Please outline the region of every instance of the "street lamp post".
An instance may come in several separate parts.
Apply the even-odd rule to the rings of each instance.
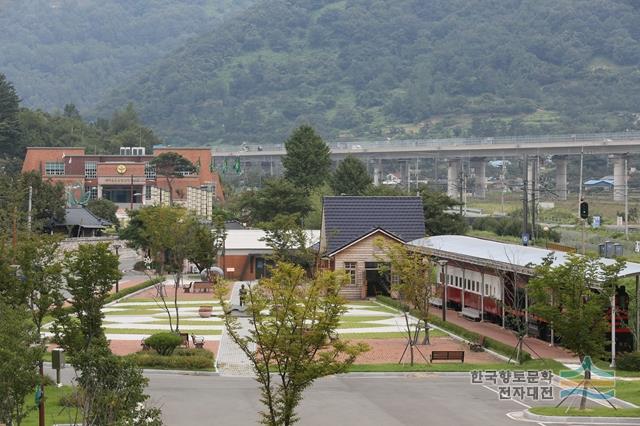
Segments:
[[[439,260],[438,263],[441,267],[443,289],[442,296],[442,321],[446,323],[446,317],[448,297],[447,290],[447,266],[448,260]]]
[[[119,249],[122,247],[118,244],[114,244],[113,247],[115,251],[115,253],[119,260]],[[116,283],[116,293],[120,292],[119,291],[119,279]]]

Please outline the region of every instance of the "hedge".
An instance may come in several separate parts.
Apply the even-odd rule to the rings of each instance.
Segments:
[[[632,371],[640,371],[640,352],[634,352],[630,353],[619,355],[616,361],[616,365],[619,370]]]
[[[133,293],[151,286],[164,280],[160,277],[151,279],[130,287],[121,290],[117,293],[110,294],[105,300],[105,303],[109,303],[122,298]]]
[[[182,344],[182,337],[178,334],[171,332],[161,332],[152,335],[144,340],[144,343],[154,350],[160,355],[165,356],[169,356],[173,353],[176,348]]]
[[[482,336],[475,332],[466,329],[460,326],[450,322],[445,322],[440,318],[434,315],[429,315],[429,322],[434,325],[471,342],[479,342]],[[508,345],[491,338],[484,336],[484,347],[492,350],[506,357],[512,357],[514,354],[514,348]],[[386,296],[377,296],[376,299],[381,303],[402,311],[407,311],[414,316],[419,316],[418,312],[410,309],[407,305],[400,301]],[[532,359],[531,354],[523,350],[521,352],[519,361],[520,363],[528,361]]]
[[[214,368],[214,353],[205,349],[177,349],[171,356],[162,356],[153,351],[142,351],[125,356],[134,361],[137,366],[144,368],[173,369],[188,370],[209,370]]]

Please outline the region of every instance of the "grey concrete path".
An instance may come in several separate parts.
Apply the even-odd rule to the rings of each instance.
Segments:
[[[247,356],[233,340],[225,328],[220,339],[220,343],[216,359],[216,367],[221,376],[229,376],[252,377],[254,376],[253,368]],[[242,285],[251,286],[251,282],[236,282],[232,290],[230,301],[231,306],[239,306],[239,291]],[[242,336],[248,336],[250,324],[248,318],[238,318],[238,322],[240,326],[238,333]]]

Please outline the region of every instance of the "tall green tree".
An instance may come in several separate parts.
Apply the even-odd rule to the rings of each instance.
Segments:
[[[0,396],[0,422],[9,425],[20,425],[29,412],[35,409],[34,405],[26,403],[40,380],[37,369],[44,352],[44,347],[36,344],[39,340],[39,331],[30,320],[25,305],[10,304],[0,297]]]
[[[169,190],[170,204],[173,205],[173,182],[177,179],[184,177],[184,173],[195,172],[196,168],[193,163],[179,154],[174,152],[164,152],[154,158],[150,163],[156,170],[156,174],[165,178]]]
[[[297,186],[289,180],[283,179],[271,179],[266,181],[261,189],[257,190],[246,191],[239,196],[238,206],[244,221],[253,225],[264,222],[270,222],[278,215],[290,215],[297,214],[302,220],[312,209],[310,198],[306,190]]]
[[[119,220],[116,215],[118,208],[118,206],[110,200],[106,199],[94,199],[89,201],[86,207],[91,212],[96,216],[102,219],[106,220],[110,222],[115,226],[119,226]]]
[[[335,195],[350,195],[357,196],[365,194],[372,184],[372,180],[367,170],[366,166],[362,161],[349,154],[337,167],[330,180],[331,187]]]
[[[450,197],[445,193],[438,191],[434,191],[427,186],[421,185],[418,190],[422,198],[425,221],[425,227],[427,235],[435,235],[464,234],[467,228],[467,224],[464,218],[459,214],[446,211],[452,209],[460,204]]]
[[[63,309],[60,304],[56,310],[53,330],[57,341],[69,354],[72,359],[77,355],[86,351],[93,345],[106,345],[106,339],[102,325],[104,316],[102,309],[107,297],[114,286],[121,277],[118,258],[109,248],[108,244],[104,243],[96,244],[82,244],[75,250],[67,252],[64,259],[64,276],[66,284],[66,289],[70,295],[71,311]]]
[[[298,187],[308,190],[321,186],[329,178],[331,164],[330,155],[330,149],[322,139],[310,125],[302,125],[293,132],[289,138],[285,141],[286,155],[281,159],[285,170],[284,177]]]
[[[582,363],[587,355],[596,360],[604,354],[606,337],[610,330],[609,319],[606,314],[611,305],[619,280],[618,275],[625,265],[625,261],[619,260],[611,264],[606,264],[596,258],[587,256],[569,255],[564,264],[554,265],[554,254],[550,254],[535,270],[534,276],[529,282],[527,287],[530,301],[530,312],[545,320],[554,331],[562,340],[562,345],[579,357]],[[581,409],[586,407],[586,393],[582,394]],[[590,379],[590,371],[585,368],[585,380]]]
[[[59,246],[59,240],[56,236],[43,235],[32,233],[21,237],[17,249],[15,259],[19,268],[17,272],[20,283],[16,289],[20,296],[20,301],[28,307],[37,330],[42,330],[44,318],[52,312],[55,307],[60,305],[65,301],[62,293],[63,285],[63,266],[60,259]]]
[[[0,157],[10,157],[21,156],[23,153],[23,147],[20,142],[20,124],[18,116],[20,100],[11,82],[7,80],[4,74],[0,73]]]
[[[299,420],[296,410],[303,397],[303,393],[317,378],[343,372],[353,363],[358,355],[369,348],[363,344],[353,344],[334,337],[342,316],[346,311],[345,300],[339,296],[339,290],[346,282],[346,275],[334,272],[325,272],[312,279],[308,279],[303,268],[280,262],[273,271],[271,278],[261,280],[258,284],[249,287],[246,300],[246,311],[250,317],[248,334],[240,331],[241,325],[236,316],[231,315],[224,286],[220,286],[218,292],[226,329],[231,337],[248,357],[256,374],[261,391],[261,401],[266,409],[260,413],[262,424],[270,426],[290,426]]]
[[[260,228],[265,231],[264,241],[272,250],[272,257],[274,262],[285,262],[294,264],[304,267],[308,272],[312,269],[314,258],[313,252],[310,248],[310,242],[306,231],[301,225],[300,215],[295,214],[290,215],[278,215],[270,222],[260,224]]]

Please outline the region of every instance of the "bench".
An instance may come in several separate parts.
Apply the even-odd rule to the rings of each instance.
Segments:
[[[485,336],[480,336],[480,337],[477,342],[470,342],[469,345],[471,351],[476,352],[482,352],[484,349],[485,340]]]
[[[149,345],[146,342],[146,338],[142,338],[144,339],[141,339],[141,347],[143,351],[147,351],[151,349]]]
[[[472,308],[468,308],[464,307],[466,308],[462,308],[461,313],[462,316],[468,319],[476,321],[479,321],[481,317],[480,315],[480,311],[476,309]]]
[[[442,302],[443,302],[441,298],[430,298],[430,304],[433,306],[441,308],[442,306]]]
[[[194,293],[199,290],[199,291],[204,292],[209,292],[207,291],[213,290],[213,283],[211,282],[193,282],[192,284],[192,288]]]
[[[187,285],[183,284],[182,287],[183,291],[186,293],[190,293],[191,288],[193,284],[193,282],[191,282]]]
[[[461,361],[461,363],[464,363],[464,357],[465,351],[435,351],[435,350],[431,352],[430,360],[431,362],[436,361]]]
[[[180,347],[187,348],[189,348],[189,334],[187,333],[179,333],[180,336],[182,340]]]
[[[204,337],[202,336],[197,336],[193,334],[191,336],[192,342],[195,348],[198,349],[203,349],[204,345]]]

